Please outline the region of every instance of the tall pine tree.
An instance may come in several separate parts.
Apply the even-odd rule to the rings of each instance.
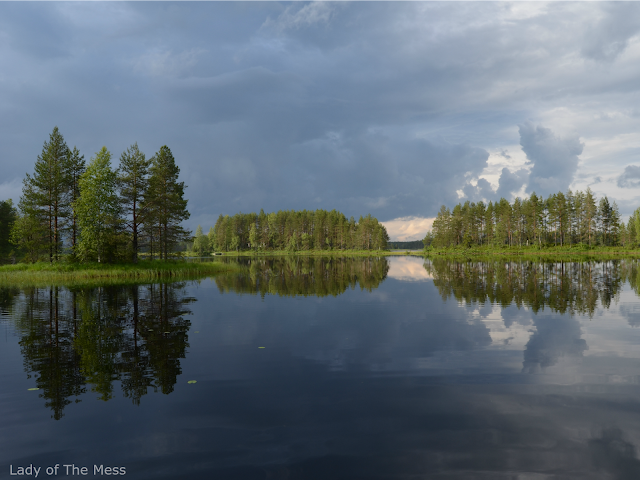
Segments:
[[[8,261],[10,255],[13,250],[13,246],[11,242],[10,233],[17,218],[17,212],[11,199],[4,201],[0,201],[0,263],[4,263]]]
[[[153,226],[150,230],[158,232],[160,258],[167,259],[172,249],[178,242],[187,238],[188,232],[179,224],[184,220],[188,219],[190,215],[187,209],[187,201],[184,197],[184,182],[178,182],[178,176],[180,171],[170,150],[167,146],[162,146],[151,160],[149,186],[145,201],[152,205],[152,213],[150,222]]]
[[[50,136],[49,141],[44,143],[42,153],[37,157],[33,176],[27,174],[24,183],[21,207],[23,214],[32,218],[28,222],[33,225],[41,224],[46,231],[46,241],[49,252],[49,262],[58,261],[61,252],[62,240],[62,232],[64,225],[64,220],[70,215],[71,205],[69,197],[68,164],[70,153],[62,135],[56,126]]]
[[[67,170],[67,183],[69,200],[72,207],[80,196],[80,179],[86,168],[84,157],[79,152],[75,145],[69,156]],[[78,227],[77,216],[73,208],[71,208],[69,224],[68,228],[70,235],[72,253],[75,257],[78,241]]]
[[[151,205],[147,201],[148,177],[150,161],[145,159],[144,153],[140,152],[136,142],[120,156],[120,166],[118,170],[118,179],[120,190],[120,198],[126,225],[131,235],[132,249],[132,261],[137,264],[138,258],[140,230],[151,210]]]

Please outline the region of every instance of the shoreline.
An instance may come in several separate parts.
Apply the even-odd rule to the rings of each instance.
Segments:
[[[155,282],[165,280],[188,280],[200,278],[204,276],[233,272],[239,268],[235,265],[218,262],[195,263],[182,260],[172,261],[154,261],[142,260],[138,263],[116,264],[100,264],[96,263],[84,264],[59,263],[55,264],[43,263],[6,265],[0,266],[0,286],[29,286],[87,284],[117,284]]]
[[[551,249],[531,251],[527,250],[489,250],[485,251],[469,249],[470,250],[459,250],[443,251],[433,250],[422,253],[423,257],[452,256],[521,256],[542,257],[557,256],[600,257],[631,257],[640,258],[640,251],[619,250],[563,250],[555,251]]]
[[[193,259],[204,259],[248,257],[257,258],[265,257],[324,256],[340,257],[357,256],[368,257],[377,256],[414,256],[419,257],[454,256],[460,257],[475,256],[530,256],[537,257],[560,256],[579,256],[583,257],[616,256],[635,257],[640,258],[640,250],[603,250],[595,249],[591,250],[577,249],[552,249],[534,250],[510,249],[490,250],[469,249],[449,250],[445,249],[437,250],[409,250],[341,251],[298,251],[294,252],[280,251],[269,251],[255,252],[251,251],[229,252],[224,252],[217,255],[185,257]]]

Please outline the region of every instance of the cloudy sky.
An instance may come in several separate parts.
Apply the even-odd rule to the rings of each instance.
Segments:
[[[19,198],[23,176],[29,172],[54,126],[89,159],[105,144],[116,158],[135,141],[149,157],[165,144],[172,149],[186,184],[191,216],[187,227],[212,226],[218,215],[261,210],[334,208],[356,217],[370,213],[387,223],[393,239],[421,238],[440,205],[452,206],[460,200],[491,200],[588,188],[616,200],[624,217],[640,205],[640,3],[346,2],[333,3],[225,2],[167,3],[14,3],[0,2],[0,198]]]

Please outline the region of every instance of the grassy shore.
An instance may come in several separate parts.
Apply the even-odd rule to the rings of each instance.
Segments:
[[[283,250],[263,251],[244,250],[236,252],[224,252],[215,255],[211,255],[211,258],[227,257],[244,257],[248,256],[263,257],[301,256],[334,256],[338,257],[343,256],[375,256],[375,257],[392,255],[405,254],[405,250],[400,251],[378,250],[299,250],[294,252]],[[424,254],[421,252],[416,252],[421,256]]]
[[[193,279],[207,275],[211,275],[233,271],[240,268],[236,265],[217,262],[205,262],[201,263],[181,261],[153,261],[143,260],[136,264],[68,263],[51,264],[42,262],[33,264],[21,264],[0,266],[0,285],[30,285],[34,286],[47,285],[136,283],[169,280]]]
[[[460,247],[438,248],[429,248],[423,251],[422,255],[431,256],[443,255],[456,256],[538,256],[543,257],[560,256],[613,257],[619,256],[630,257],[636,257],[640,258],[640,249],[620,246],[618,247],[606,247],[600,246],[594,247],[590,247],[583,245],[574,245],[572,246],[556,246],[537,248],[539,247],[507,247],[503,248],[489,247],[478,247],[466,248]]]

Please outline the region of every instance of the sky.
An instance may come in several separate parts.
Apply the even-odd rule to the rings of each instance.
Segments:
[[[616,201],[624,219],[640,205],[640,3],[632,2],[311,2],[264,2],[68,2],[0,2],[0,199],[19,198],[24,174],[29,173],[55,125],[70,146],[77,146],[88,161],[104,145],[113,153],[115,168],[123,151],[135,141],[149,158],[165,144],[170,147],[182,172],[191,218],[184,224],[193,231],[200,223],[206,232],[220,215],[276,210],[335,209],[355,218],[371,213],[386,225],[393,240],[422,239],[441,205],[469,201],[485,201],[587,189]]]

